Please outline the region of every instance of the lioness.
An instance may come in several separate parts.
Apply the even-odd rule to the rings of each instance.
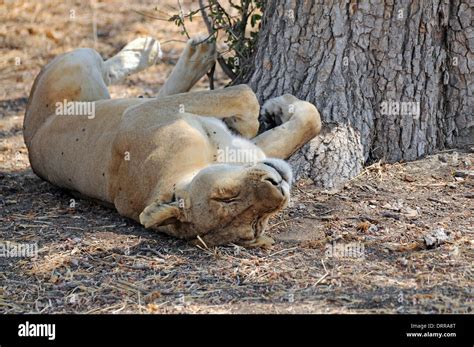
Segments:
[[[266,246],[272,240],[262,235],[270,216],[285,207],[289,200],[292,172],[285,159],[319,133],[321,125],[318,110],[311,104],[288,94],[269,100],[263,104],[262,112],[278,117],[282,125],[258,135],[260,106],[252,90],[244,84],[219,90],[187,92],[210,69],[216,58],[216,45],[197,38],[189,41],[167,81],[155,98],[110,99],[107,86],[156,62],[161,56],[160,44],[152,38],[140,38],[131,42],[115,56],[105,61],[94,49],[79,49],[57,57],[43,68],[33,84],[24,121],[24,138],[29,151],[31,167],[37,175],[53,184],[114,206],[120,214],[138,221],[147,228],[152,228],[174,236],[211,246],[233,242],[245,246]],[[247,153],[244,159],[230,160],[233,151]]]

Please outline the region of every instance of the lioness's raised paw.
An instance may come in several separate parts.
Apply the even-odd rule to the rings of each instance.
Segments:
[[[200,35],[188,40],[187,44],[178,64],[184,64],[189,72],[193,74],[195,79],[199,79],[211,69],[217,58],[216,44],[206,37],[208,36]]]
[[[211,69],[217,58],[217,52],[215,42],[212,41],[205,36],[201,35],[191,39],[187,43],[185,48],[171,74],[165,84],[161,89],[158,94],[159,97],[181,93],[189,91],[193,85]]]

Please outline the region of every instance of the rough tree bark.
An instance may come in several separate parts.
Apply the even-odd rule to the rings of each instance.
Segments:
[[[415,1],[372,0],[330,1],[273,0],[267,2],[254,61],[246,74],[238,82],[249,83],[261,101],[287,92],[314,103],[320,111],[324,124],[324,130],[320,137],[308,144],[290,159],[298,177],[310,176],[318,185],[329,188],[337,186],[360,172],[365,163],[381,159],[388,162],[417,159],[438,149],[474,143],[473,99],[474,45],[473,2],[469,0],[441,1],[437,0]],[[419,106],[419,114],[403,108],[405,104]],[[260,119],[264,129],[272,121]]]

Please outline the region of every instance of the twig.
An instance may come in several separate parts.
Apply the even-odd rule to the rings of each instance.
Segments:
[[[197,234],[197,239],[203,244],[206,250],[209,250],[209,248],[202,238],[198,235]]]
[[[90,5],[92,13],[92,27],[94,44],[94,48],[97,49],[98,40],[97,27],[96,7],[95,1],[96,0],[90,0]]]
[[[270,226],[269,226],[267,230],[270,230],[277,226],[281,224],[283,224],[287,222],[295,220],[300,218],[301,217],[297,217],[293,218],[279,222]]]
[[[428,197],[427,200],[430,201],[443,204],[449,204],[449,202],[437,199],[432,197]]]
[[[209,7],[210,6],[204,6],[204,4],[203,0],[199,0],[200,12],[201,10],[202,17],[207,29],[209,34],[214,34],[213,24],[212,24],[210,19],[205,9]],[[217,61],[224,72],[229,78],[233,80],[237,77],[233,71],[229,67],[226,63],[223,57],[219,54]]]
[[[185,26],[184,17],[185,19],[184,13],[182,9],[182,7],[181,0],[177,0],[179,8],[179,15],[183,29],[184,34],[186,35],[189,40],[190,38],[190,36]]]
[[[328,272],[323,259],[321,259],[321,261],[325,271],[325,274],[321,277],[318,279],[318,281],[312,286],[315,287],[329,275],[329,272]]]
[[[169,22],[169,19],[165,18],[161,18],[150,15],[146,13],[145,13],[135,10],[132,9],[132,11],[145,17],[151,18],[157,20]]]
[[[210,70],[207,74],[209,81],[209,86],[210,90],[214,90],[214,76],[216,64],[214,63],[211,68]]]
[[[298,246],[294,247],[286,249],[281,250],[273,253],[265,257],[266,258],[274,256],[278,254],[279,254],[290,251],[297,249],[298,249]]]

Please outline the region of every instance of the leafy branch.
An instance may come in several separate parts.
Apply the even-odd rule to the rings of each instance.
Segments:
[[[228,46],[229,50],[225,52],[219,52],[218,61],[224,72],[233,80],[240,76],[255,52],[258,31],[260,30],[262,14],[264,9],[264,1],[260,0],[240,0],[238,5],[234,0],[228,0],[228,6],[222,6],[218,0],[199,0],[200,7],[185,14],[182,10],[180,1],[178,1],[179,7],[179,13],[172,16],[169,20],[173,22],[181,29],[181,33],[189,38],[190,36],[185,24],[186,20],[192,21],[193,19],[200,11],[209,33],[207,40],[216,40],[221,34],[224,41]]]

